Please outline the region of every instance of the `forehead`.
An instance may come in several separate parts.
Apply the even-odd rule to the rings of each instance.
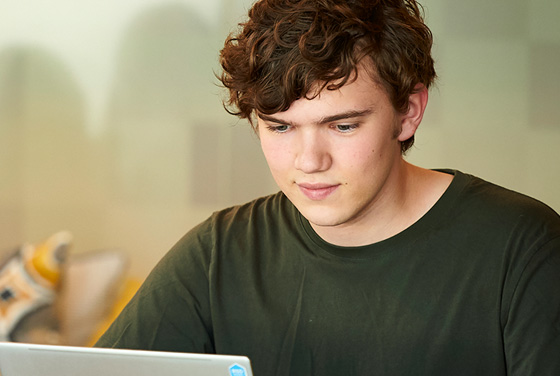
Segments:
[[[382,89],[383,89],[382,81],[379,76],[376,66],[370,58],[364,58],[358,63],[353,71],[348,77],[330,82],[316,82],[312,87],[310,91],[305,97],[311,98],[322,92],[326,91],[330,88],[343,87],[350,85],[356,81],[360,81],[358,86],[368,85],[377,86]]]
[[[300,121],[317,121],[317,119],[334,116],[340,113],[352,113],[371,112],[381,107],[392,107],[389,97],[384,89],[372,76],[371,72],[363,68],[359,68],[356,75],[338,89],[329,89],[329,85],[316,85],[316,92],[312,92],[307,98],[301,98],[293,102],[287,110],[273,114],[270,116],[290,122],[296,123]],[[269,119],[270,115],[261,117]]]

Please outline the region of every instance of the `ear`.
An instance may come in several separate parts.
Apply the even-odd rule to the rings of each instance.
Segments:
[[[428,89],[422,84],[417,84],[413,93],[409,97],[409,105],[408,111],[401,116],[401,131],[398,137],[399,142],[405,141],[409,139],[414,135],[422,120],[428,100]]]

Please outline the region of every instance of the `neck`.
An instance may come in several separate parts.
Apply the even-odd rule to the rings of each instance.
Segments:
[[[318,235],[329,243],[341,246],[361,246],[375,243],[389,238],[398,234],[412,225],[431,209],[448,187],[453,177],[447,174],[424,169],[410,164],[403,160],[398,169],[388,179],[377,199],[365,210],[352,220],[338,226],[327,227],[311,225]]]

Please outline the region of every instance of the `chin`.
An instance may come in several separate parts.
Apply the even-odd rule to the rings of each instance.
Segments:
[[[300,210],[301,214],[314,226],[327,227],[334,227],[345,223],[345,220],[338,214],[333,213],[326,210]]]
[[[310,202],[306,199],[301,199],[295,194],[294,197],[287,196],[302,215],[305,218],[314,226],[329,227],[337,226],[345,223],[348,218],[347,213],[341,212],[340,203],[336,202],[327,202],[326,200],[322,202]]]

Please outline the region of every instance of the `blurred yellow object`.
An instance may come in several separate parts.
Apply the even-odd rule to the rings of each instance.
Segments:
[[[29,274],[32,275],[37,282],[46,287],[51,288],[57,285],[61,276],[62,268],[66,255],[68,249],[72,241],[72,235],[66,231],[62,231],[52,235],[45,241],[35,247],[30,245],[25,246],[23,254],[26,269]]]
[[[124,283],[119,297],[113,307],[110,314],[100,323],[97,329],[91,338],[87,346],[93,346],[102,335],[109,327],[128,303],[138,290],[142,283],[141,279],[129,278]]]

